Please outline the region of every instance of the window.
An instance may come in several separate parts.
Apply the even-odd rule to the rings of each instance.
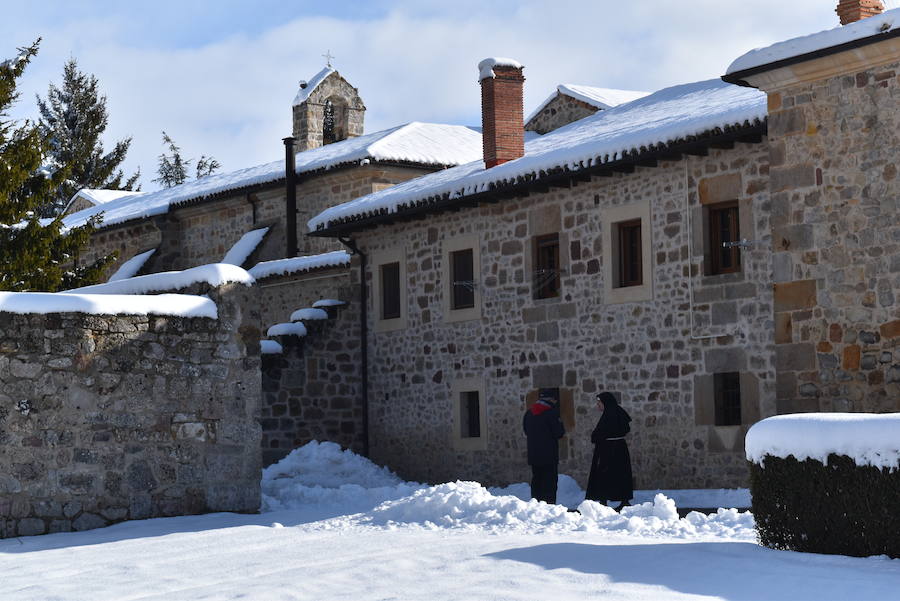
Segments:
[[[385,264],[380,266],[381,280],[381,300],[382,310],[381,319],[395,319],[401,317],[400,286],[400,266],[399,262]]]
[[[715,424],[717,426],[733,426],[742,424],[741,407],[740,372],[714,373]]]
[[[617,224],[618,234],[618,278],[617,287],[624,287],[639,286],[643,284],[642,269],[642,262],[641,220],[637,219]]]
[[[461,413],[460,418],[461,431],[460,435],[462,439],[473,438],[479,438],[481,434],[480,403],[479,392],[477,391],[465,391],[460,393],[460,401],[459,405]]]
[[[557,298],[560,294],[560,269],[559,246],[559,237],[558,233],[535,237],[534,250],[535,259],[534,286],[535,299]]]
[[[473,250],[471,248],[450,252],[452,286],[451,295],[451,309],[455,310],[471,308],[475,306],[474,256]]]
[[[741,268],[740,246],[726,247],[722,244],[740,241],[739,212],[737,201],[708,206],[709,228],[709,242],[710,252],[709,275],[739,272]]]

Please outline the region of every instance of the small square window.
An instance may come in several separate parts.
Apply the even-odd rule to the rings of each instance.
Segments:
[[[740,241],[739,210],[737,202],[728,202],[709,206],[708,211],[709,275],[741,272],[741,258],[739,246],[725,246],[725,244]]]
[[[380,270],[381,277],[382,309],[381,319],[395,319],[401,317],[400,270],[400,266],[399,262],[381,265]]]
[[[729,426],[740,425],[742,422],[740,372],[714,373],[715,426]]]
[[[479,393],[478,391],[465,391],[460,393],[460,402],[459,406],[460,412],[460,437],[464,439],[475,438],[481,438],[481,411]]]
[[[643,282],[641,226],[641,219],[617,223],[618,239],[618,287],[640,286]]]
[[[560,294],[560,270],[559,237],[558,233],[537,237],[534,242],[535,269],[534,276],[534,299],[557,298]]]
[[[452,291],[451,309],[455,310],[475,307],[474,255],[472,249],[464,249],[450,253],[451,267]]]

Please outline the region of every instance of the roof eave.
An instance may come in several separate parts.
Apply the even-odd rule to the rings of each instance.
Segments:
[[[900,28],[854,40],[841,44],[821,49],[738,71],[721,76],[722,81],[745,87],[756,87],[748,82],[747,78],[757,74],[835,54],[877,43],[889,39],[900,36]]]
[[[767,133],[767,121],[739,127],[717,134],[713,134],[687,141],[676,142],[660,148],[633,153],[621,159],[576,170],[561,167],[553,168],[535,178],[522,180],[512,184],[465,196],[452,198],[446,195],[439,199],[427,198],[417,202],[415,206],[394,213],[383,209],[376,215],[361,217],[305,233],[313,237],[343,237],[355,232],[393,223],[420,219],[430,214],[477,206],[483,203],[495,203],[505,198],[529,195],[532,191],[543,192],[553,186],[571,187],[574,180],[584,180],[594,176],[608,176],[616,172],[631,173],[636,166],[655,167],[660,160],[678,160],[685,154],[704,155],[709,148],[724,147],[735,142],[760,143]]]

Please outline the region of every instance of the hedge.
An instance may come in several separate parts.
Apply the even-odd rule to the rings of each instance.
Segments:
[[[775,549],[855,556],[887,555],[894,558],[900,557],[900,471],[857,465],[851,457],[829,454],[827,465],[813,459],[798,461],[793,457],[781,458],[766,455],[761,465],[750,462],[752,507],[760,544]]]

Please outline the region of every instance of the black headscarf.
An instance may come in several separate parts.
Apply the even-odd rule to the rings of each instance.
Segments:
[[[621,437],[629,432],[631,419],[630,415],[621,407],[613,394],[609,392],[602,392],[597,397],[604,405],[604,410],[596,426],[592,435],[592,442],[597,443],[605,439]]]

